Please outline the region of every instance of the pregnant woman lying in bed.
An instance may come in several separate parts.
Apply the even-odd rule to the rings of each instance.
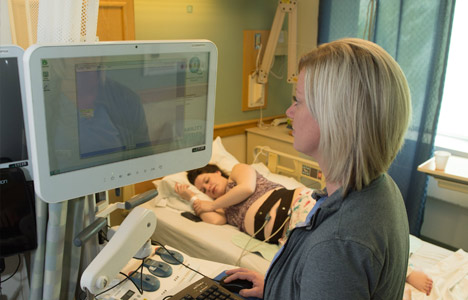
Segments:
[[[310,211],[314,206],[316,202],[311,196],[313,191],[308,188],[298,188],[294,190],[287,190],[281,185],[268,180],[249,165],[243,164],[238,164],[233,167],[230,178],[226,175],[215,165],[208,165],[199,169],[189,171],[187,175],[189,181],[201,191],[215,200],[211,202],[198,200],[193,192],[189,190],[189,186],[184,184],[176,184],[175,190],[182,198],[193,203],[194,210],[201,217],[204,222],[221,225],[226,223],[236,226],[242,231],[261,240],[266,240],[271,243],[277,243],[284,244],[289,233],[299,222],[303,222]],[[433,281],[428,275],[421,271],[409,268],[405,281],[427,295],[431,293]],[[411,291],[407,288],[404,299],[411,299]]]
[[[244,164],[236,164],[228,178],[216,165],[208,165],[202,168],[189,171],[187,175],[190,182],[201,191],[216,200],[212,201],[205,201],[194,199],[194,193],[188,189],[188,185],[176,184],[175,191],[185,200],[193,202],[193,208],[203,221],[212,224],[230,224],[236,226],[240,230],[260,240],[266,240],[271,243],[283,242],[282,237],[288,232],[287,228],[293,228],[298,222],[303,221],[316,202],[311,196],[312,190],[305,188],[300,188],[293,190],[287,190],[281,185],[268,180],[260,174],[251,166]],[[288,215],[290,208],[293,213]]]

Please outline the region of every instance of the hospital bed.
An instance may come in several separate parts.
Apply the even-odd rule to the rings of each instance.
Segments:
[[[152,239],[180,250],[193,257],[244,267],[260,272],[265,273],[274,254],[278,249],[277,245],[265,244],[242,233],[236,227],[229,225],[215,225],[202,222],[194,222],[180,215],[185,211],[193,211],[187,202],[182,200],[173,190],[175,182],[189,184],[185,172],[170,175],[153,182],[158,189],[160,195],[143,206],[154,211],[157,217],[157,225]],[[412,292],[412,299],[468,299],[468,254],[461,249],[454,252],[410,236],[411,245],[410,263],[413,268],[422,270],[430,275],[434,280],[434,286],[432,294],[428,297],[410,286],[406,287]],[[263,163],[255,163],[251,165],[268,179],[282,184],[287,188],[292,189],[306,185],[304,181],[323,188],[325,182],[316,163],[303,158],[299,158],[270,149],[258,147],[255,154],[264,157]],[[225,172],[229,174],[232,167],[239,162],[223,146],[220,137],[213,141],[213,155],[210,163],[216,164]],[[210,200],[192,185],[191,190],[196,193],[199,199]],[[282,159],[287,162],[288,166],[282,165]],[[243,249],[247,243],[248,252]]]
[[[262,243],[255,239],[250,240],[250,236],[241,232],[235,227],[229,224],[221,225],[215,225],[202,222],[194,222],[180,215],[183,211],[193,212],[192,208],[174,192],[175,182],[189,184],[199,199],[206,200],[212,200],[189,183],[186,177],[186,172],[179,172],[154,181],[159,193],[157,197],[143,206],[154,211],[157,217],[157,224],[153,239],[178,249],[194,257],[205,259],[232,265],[237,265],[265,273],[273,256],[278,249],[277,245]],[[305,186],[301,181],[311,182],[320,187],[324,187],[325,182],[317,163],[301,158],[294,157],[271,149],[263,149],[259,148],[256,154],[266,157],[266,163],[257,163],[251,164],[255,169],[269,180],[280,183],[288,189],[293,189]],[[215,164],[228,175],[239,161],[226,150],[218,136],[213,142],[213,153],[210,163]],[[283,165],[283,160],[288,160],[289,165]],[[247,251],[243,249],[246,244],[251,251]],[[250,252],[261,252],[261,255]]]

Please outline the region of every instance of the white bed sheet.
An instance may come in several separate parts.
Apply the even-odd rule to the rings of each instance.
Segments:
[[[154,211],[157,217],[156,229],[152,239],[180,250],[193,257],[231,265],[235,265],[243,251],[243,249],[233,244],[232,237],[240,232],[232,225],[215,225],[202,222],[194,222],[185,218],[180,215],[181,211],[168,207],[156,207],[151,201],[142,205],[146,208]],[[461,249],[455,252],[446,249],[421,240],[411,236],[412,252],[409,262],[414,269],[422,270],[434,280],[433,290],[430,296],[427,296],[407,284],[407,289],[411,289],[412,300],[425,299],[458,299],[468,300],[468,254]],[[238,265],[265,274],[271,262],[257,254],[246,253]]]
[[[141,205],[155,212],[157,219],[156,229],[152,239],[180,250],[193,257],[209,260],[226,264],[235,265],[242,253],[242,249],[232,243],[232,236],[239,234],[239,230],[231,225],[215,225],[202,222],[194,222],[181,216],[179,211],[169,207],[155,207],[151,201]],[[248,268],[256,271],[262,274],[266,273],[270,262],[257,254],[247,253],[241,260],[239,266]]]
[[[431,294],[428,296],[412,287],[407,284],[406,288],[411,289],[411,300],[417,300],[422,299],[426,300],[430,299],[437,300],[468,300],[468,254],[462,248],[455,252],[446,249],[413,237],[411,237],[412,244],[417,243],[418,245],[410,256],[409,263],[415,269],[423,271],[431,277],[433,281],[433,288]]]

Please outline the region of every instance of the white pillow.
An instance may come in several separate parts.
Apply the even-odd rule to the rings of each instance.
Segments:
[[[190,185],[189,189],[195,193],[199,200],[213,201],[213,199],[200,191],[187,180],[187,172],[180,172],[166,176],[161,180],[152,181],[158,190],[158,195],[154,200],[155,206],[167,206],[182,211],[193,211],[191,205],[177,194],[174,190],[175,184],[177,183]],[[224,148],[220,137],[217,137],[213,142],[212,153],[212,157],[209,163],[217,165],[222,171],[229,175],[232,169],[239,161]],[[267,167],[262,163],[252,164],[252,167],[269,180],[282,184],[286,189],[295,189],[299,187],[304,187],[304,185],[292,178],[277,174],[271,173]]]
[[[152,181],[158,191],[158,196],[154,198],[154,205],[162,207],[166,206],[182,211],[193,211],[193,209],[188,201],[185,200],[176,193],[174,189],[176,183],[187,184],[191,187],[188,188],[201,200],[212,201],[214,200],[208,196],[197,189],[195,186],[191,185],[186,176],[187,172],[178,173],[166,176],[162,180],[158,180]]]
[[[219,136],[213,141],[212,150],[212,156],[209,163],[217,165],[225,174],[230,175],[232,170],[235,165],[240,162],[231,154],[224,148],[221,138]]]

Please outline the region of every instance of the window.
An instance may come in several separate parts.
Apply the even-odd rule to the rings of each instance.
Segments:
[[[468,47],[468,39],[464,31],[468,26],[468,1],[457,1],[456,3],[449,54],[442,105],[440,113],[435,143],[435,147],[448,149],[467,157],[468,155],[468,82],[467,76],[468,68],[468,57],[465,52]]]

